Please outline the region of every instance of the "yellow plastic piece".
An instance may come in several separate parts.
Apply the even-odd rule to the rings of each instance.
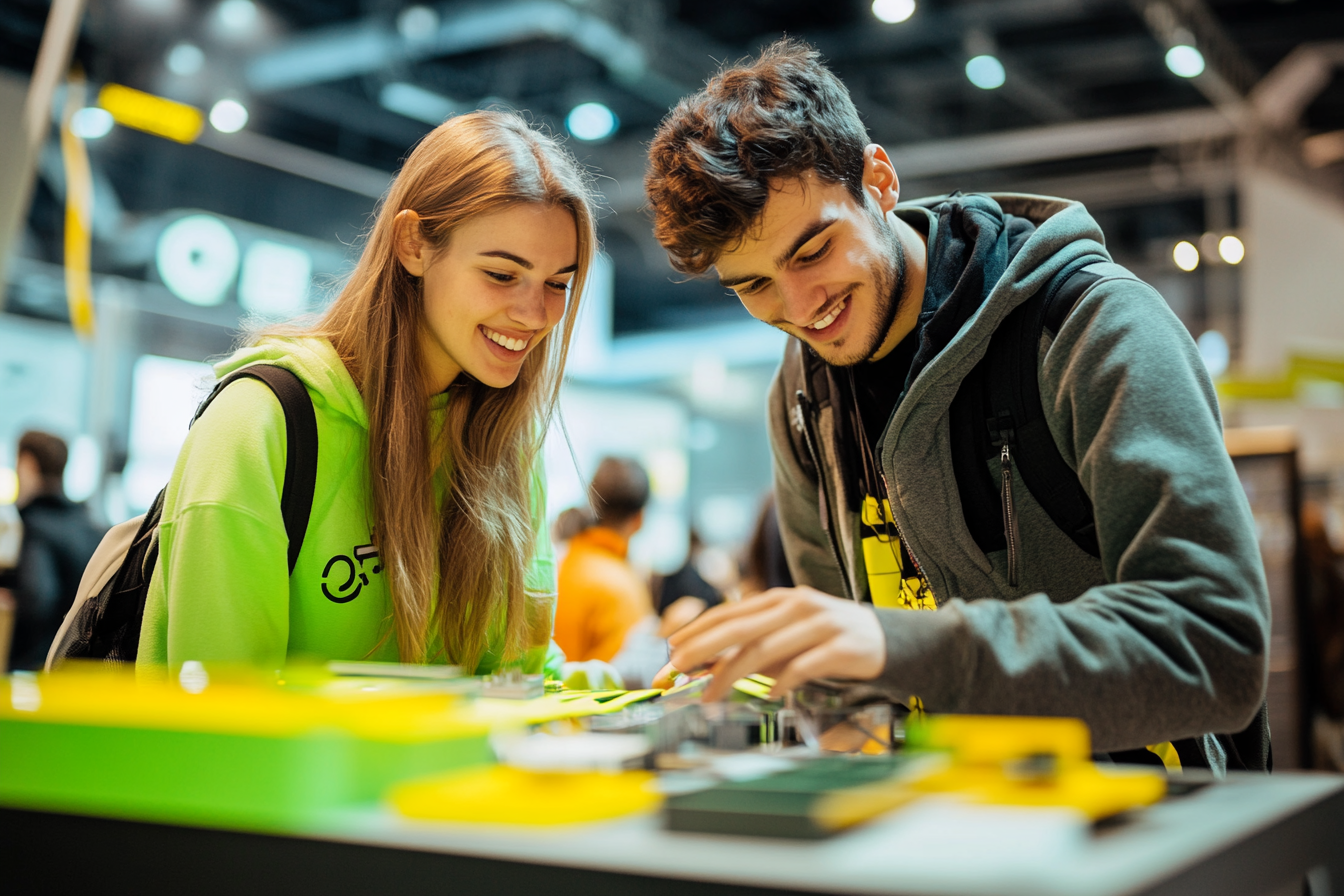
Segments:
[[[485,723],[495,725],[512,725],[541,724],[547,722],[616,712],[630,705],[659,695],[663,692],[657,688],[625,692],[599,691],[582,693],[562,692],[526,700],[484,698],[474,701],[474,717]]]
[[[663,798],[651,788],[656,775],[649,771],[595,772],[536,772],[505,766],[490,767],[431,777],[393,786],[387,799],[402,815],[419,819],[546,826],[600,821],[655,809]]]
[[[950,750],[957,765],[992,764],[1039,755],[1051,755],[1064,762],[1089,760],[1091,753],[1090,734],[1085,723],[1078,719],[979,715],[928,715],[921,724],[911,726],[907,734],[907,746],[935,750]]]
[[[1064,807],[1076,809],[1092,821],[1156,802],[1166,794],[1167,780],[1163,773],[1146,769],[1101,768],[1089,762],[1065,764],[1046,777],[1019,777],[1002,767],[978,766],[951,766],[914,783],[911,788],[921,794],[954,794],[973,802],[988,804],[1042,807]]]
[[[885,795],[886,800],[909,799],[911,794],[953,794],[974,802],[1005,805],[1071,807],[1093,820],[1159,801],[1166,792],[1167,775],[1152,769],[1100,768],[1090,761],[1090,734],[1085,724],[1079,719],[947,715],[927,717],[907,730],[907,747],[946,753],[948,763],[920,777],[874,786],[896,791]],[[875,800],[885,797],[879,792],[869,797]]]
[[[1183,769],[1180,758],[1173,744],[1169,741],[1158,744],[1146,746],[1146,749],[1160,758],[1166,770],[1171,773],[1182,773]]]
[[[482,736],[489,728],[466,712],[466,701],[454,695],[422,692],[395,696],[334,695],[285,689],[247,672],[210,668],[208,681],[197,694],[186,691],[177,681],[138,679],[133,671],[110,668],[100,664],[70,664],[55,673],[37,676],[33,681],[10,682],[10,693],[0,694],[0,719],[97,726],[279,737],[296,736],[321,728],[335,728],[359,737],[388,742],[418,742],[457,736]]]
[[[769,695],[775,684],[775,679],[757,674],[737,680],[733,685],[734,690],[754,698],[765,700],[769,699]]]

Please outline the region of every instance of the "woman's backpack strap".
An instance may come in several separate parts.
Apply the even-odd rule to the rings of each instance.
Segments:
[[[269,387],[281,404],[286,424],[287,454],[281,501],[281,509],[288,540],[288,567],[291,575],[294,571],[310,518],[317,471],[318,435],[314,409],[305,385],[296,374],[285,368],[268,364],[256,364],[234,371],[219,381],[197,410],[192,422],[198,419],[217,395],[231,383],[240,378],[251,378],[259,380]]]

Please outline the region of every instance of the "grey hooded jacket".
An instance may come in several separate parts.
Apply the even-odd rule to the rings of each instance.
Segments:
[[[1097,751],[1120,751],[1191,737],[1215,771],[1226,768],[1224,750],[1212,736],[1259,726],[1266,745],[1269,733],[1262,708],[1268,671],[1269,612],[1267,590],[1248,503],[1223,444],[1217,398],[1191,338],[1157,292],[1108,258],[1101,229],[1080,203],[1034,196],[995,195],[1002,210],[1037,225],[978,309],[909,385],[888,423],[877,452],[898,529],[935,595],[937,611],[878,609],[888,652],[879,688],[900,700],[917,694],[931,711],[1080,717],[1090,726]],[[1072,261],[1091,255],[1108,259],[1087,269],[1104,275],[1083,294],[1053,340],[1043,337],[1039,359],[1040,397],[1054,441],[1093,502],[1101,558],[1088,555],[1054,525],[1014,470],[1021,539],[1017,586],[1008,585],[1006,550],[983,554],[965,525],[951,461],[949,408],[962,380],[983,356],[998,323]],[[836,409],[812,397],[819,358],[792,339],[768,398],[777,503],[785,551],[795,581],[836,596],[867,598],[857,518],[845,502],[846,453],[838,443]],[[896,210],[937,239],[933,200]]]

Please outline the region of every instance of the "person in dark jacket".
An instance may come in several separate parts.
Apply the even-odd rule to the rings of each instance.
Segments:
[[[756,671],[777,678],[776,695],[813,679],[841,679],[929,711],[1078,717],[1090,725],[1094,748],[1126,761],[1223,768],[1267,768],[1268,595],[1250,510],[1222,441],[1217,397],[1191,337],[1154,289],[1111,260],[1100,227],[1080,203],[1038,196],[969,194],[901,204],[895,162],[871,141],[845,88],[807,45],[785,39],[749,63],[726,69],[668,113],[652,143],[645,184],[657,238],[683,273],[714,271],[754,317],[791,335],[768,405],[781,536],[796,586],[709,611],[672,637],[672,667],[715,670],[705,699],[717,699],[739,677]],[[1046,445],[1066,470],[1038,496],[1026,487],[1021,461],[1011,450],[1026,437],[1002,411],[959,429],[958,395],[1011,313],[1052,284],[1074,282],[1081,271],[1089,279],[1058,326],[1022,350],[1037,374]],[[1061,487],[1080,488],[1092,510],[1087,530],[1064,531],[1041,500]],[[963,465],[964,447],[991,433],[1003,444]],[[990,514],[967,512],[965,484],[992,496]]]
[[[70,501],[64,493],[63,477],[68,455],[66,443],[58,437],[41,431],[27,431],[19,439],[16,468],[19,484],[17,503],[24,530],[18,562],[3,583],[11,590],[16,607],[9,668],[24,670],[41,669],[52,642],[74,598],[83,572],[105,531],[90,519],[86,506]]]

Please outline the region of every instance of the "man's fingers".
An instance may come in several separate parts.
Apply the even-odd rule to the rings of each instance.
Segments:
[[[846,677],[844,659],[837,647],[836,639],[832,639],[798,655],[776,676],[776,684],[770,692],[770,699],[778,699],[788,692],[818,678],[837,677]]]
[[[833,633],[829,626],[815,622],[813,617],[808,617],[770,632],[757,640],[744,645],[743,650],[729,663],[721,664],[721,669],[716,667],[716,676],[721,674],[728,677],[730,683],[748,675],[788,664],[794,658],[815,648],[832,637]]]
[[[739,614],[701,633],[698,637],[682,640],[673,647],[671,662],[680,669],[691,670],[702,667],[733,646],[750,644],[765,636],[786,626],[800,614],[800,608],[785,602],[767,606],[761,611],[748,614]]]
[[[698,636],[704,632],[734,619],[759,613],[769,609],[779,603],[779,597],[770,598],[766,594],[748,601],[730,604],[722,604],[705,612],[669,637],[669,643],[674,647]]]
[[[667,690],[673,686],[675,677],[679,672],[672,663],[668,663],[656,674],[650,684],[651,688]]]

